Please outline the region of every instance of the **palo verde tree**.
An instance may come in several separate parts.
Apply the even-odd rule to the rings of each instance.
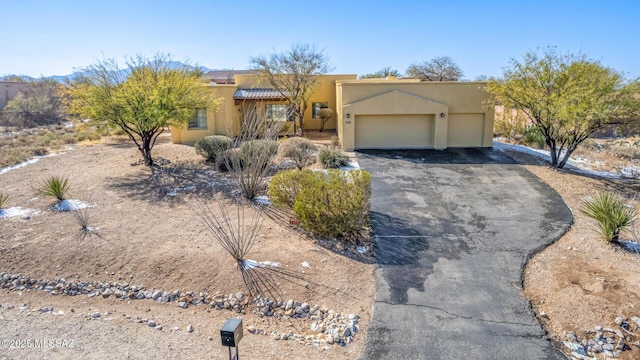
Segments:
[[[206,84],[201,80],[202,72],[196,67],[172,62],[170,56],[165,54],[157,54],[151,58],[146,58],[141,55],[128,59],[126,70],[119,69],[115,59],[101,61],[84,69],[86,76],[70,84],[68,91],[69,112],[77,116],[120,129],[135,143],[146,164],[150,166],[154,164],[151,152],[158,136],[169,126],[184,126],[194,117],[196,109],[216,107],[216,103],[213,93],[206,89]]]
[[[262,82],[278,91],[289,104],[291,115],[294,119],[294,133],[296,133],[299,125],[300,131],[304,131],[304,114],[306,110],[308,101],[317,84],[318,76],[325,74],[329,71],[328,58],[322,50],[318,50],[315,46],[306,44],[294,44],[287,52],[275,53],[253,57],[249,60],[253,65],[253,69],[259,72]]]
[[[539,132],[544,136],[546,144],[550,148],[551,166],[558,168],[564,167],[571,155],[576,149],[578,145],[607,123],[628,113],[633,96],[619,73],[581,55],[558,53],[554,47],[544,48],[541,53],[531,52],[526,54],[521,62],[513,59],[503,73],[504,80],[499,81],[493,80],[488,83],[488,90],[496,100],[505,106],[505,110],[512,109],[522,112]]]
[[[406,71],[407,77],[417,78],[423,81],[458,81],[463,76],[463,72],[455,61],[451,57],[445,56],[437,57],[430,60],[419,63],[414,63],[410,65]]]

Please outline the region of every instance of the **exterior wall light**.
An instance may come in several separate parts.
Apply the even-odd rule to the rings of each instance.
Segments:
[[[440,117],[443,118],[447,115],[443,112],[441,114],[440,112]]]
[[[347,113],[346,116],[346,118],[350,118],[351,117],[350,113]]]

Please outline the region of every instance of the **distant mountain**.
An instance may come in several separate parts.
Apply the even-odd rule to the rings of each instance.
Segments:
[[[77,71],[73,73],[68,75],[57,75],[46,77],[44,78],[50,78],[62,83],[68,80],[71,81],[84,74],[86,72]],[[39,79],[24,75],[6,75],[0,77],[0,81],[4,81],[21,79],[23,81],[33,81]],[[171,66],[180,67],[185,66],[184,62],[176,61],[171,61],[170,64]],[[211,69],[203,66],[199,66],[205,74],[216,69]],[[121,69],[120,71],[126,72],[126,69]],[[190,68],[194,68],[194,65],[189,65]]]

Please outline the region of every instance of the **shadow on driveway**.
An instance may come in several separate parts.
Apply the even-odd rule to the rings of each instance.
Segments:
[[[401,358],[406,359],[563,359],[563,355],[553,347],[534,315],[527,300],[521,295],[523,267],[531,254],[554,241],[567,231],[572,221],[572,215],[558,194],[543,182],[496,149],[449,149],[444,151],[424,150],[361,151],[357,153],[360,166],[372,174],[372,226],[375,244],[377,289],[374,313],[367,337],[365,359]]]

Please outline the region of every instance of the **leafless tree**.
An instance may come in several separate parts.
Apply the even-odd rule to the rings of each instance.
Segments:
[[[333,117],[334,113],[332,109],[328,108],[323,108],[319,110],[318,115],[321,120],[321,125],[319,131],[322,132],[327,121]]]
[[[463,73],[459,66],[455,63],[451,57],[446,56],[436,57],[428,61],[411,64],[406,71],[408,77],[417,78],[423,81],[458,81],[463,75]]]
[[[307,44],[294,44],[287,52],[275,53],[253,57],[249,60],[253,65],[253,69],[259,72],[262,82],[278,91],[287,101],[291,107],[294,120],[294,133],[297,133],[297,125],[302,132],[305,126],[303,121],[308,101],[317,84],[318,75],[326,74],[329,70],[328,58],[322,50],[318,50],[315,46]]]

